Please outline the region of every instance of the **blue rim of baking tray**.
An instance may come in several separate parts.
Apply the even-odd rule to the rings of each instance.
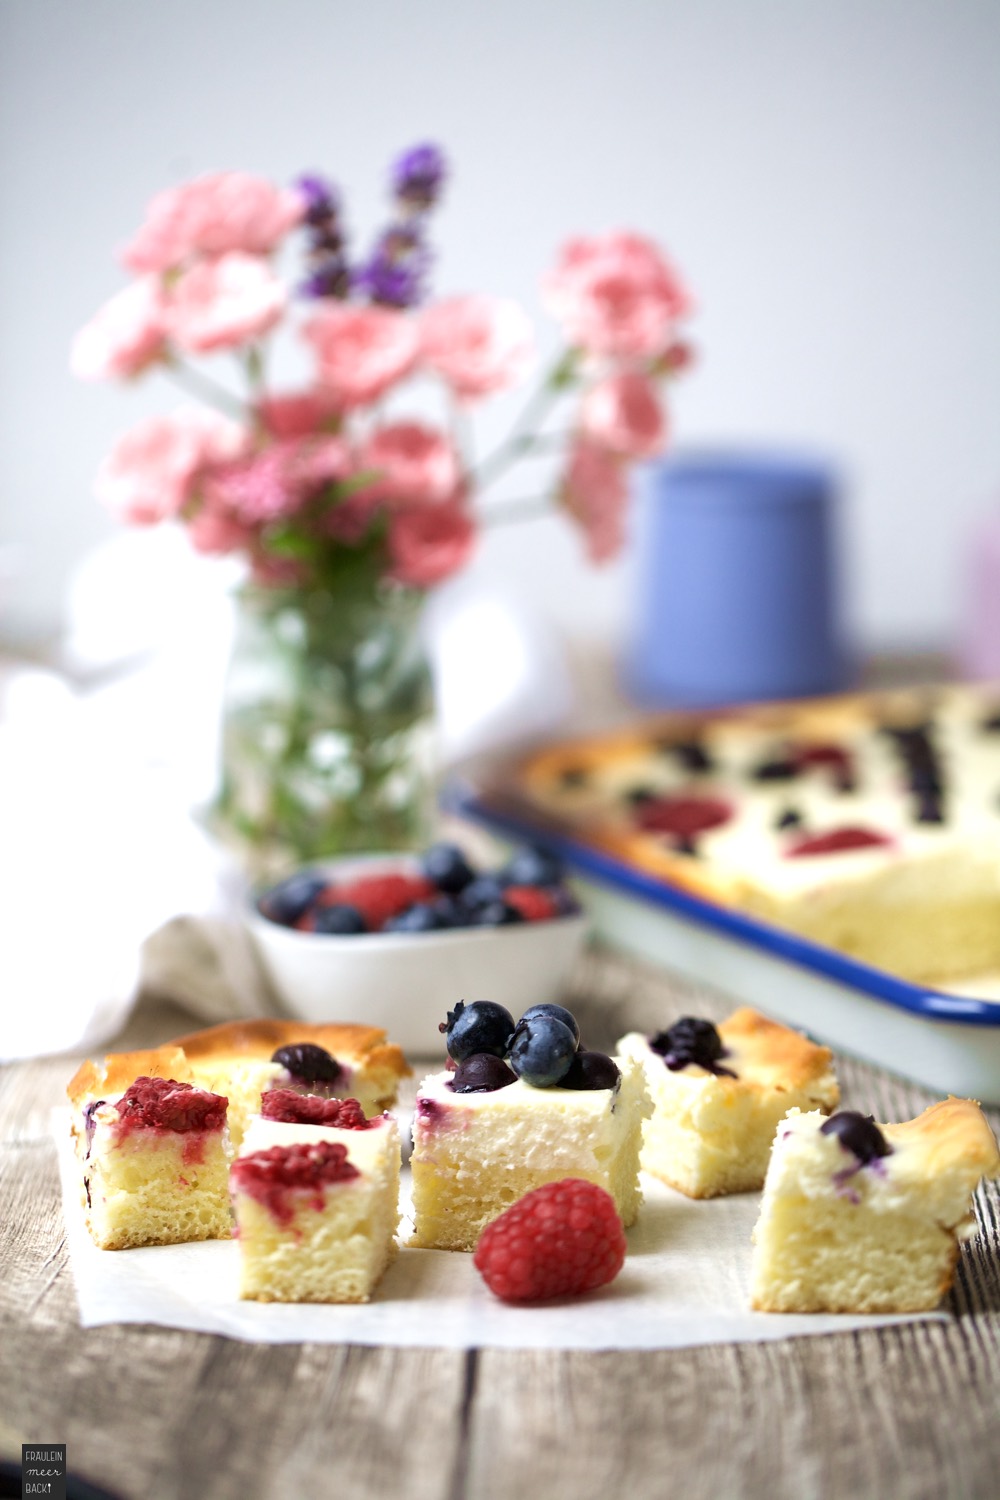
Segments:
[[[506,809],[499,810],[467,784],[453,781],[443,789],[442,804],[449,810],[481,822],[497,830],[551,849],[576,871],[743,942],[927,1020],[985,1027],[1000,1027],[1000,1003],[927,990],[823,946],[718,905],[628,866],[612,856]]]

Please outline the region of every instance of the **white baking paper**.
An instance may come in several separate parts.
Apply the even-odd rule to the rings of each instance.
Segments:
[[[97,1249],[89,1238],[79,1203],[79,1174],[64,1119],[59,1131],[63,1196],[69,1246],[82,1327],[119,1323],[147,1323],[217,1334],[258,1344],[311,1342],[451,1348],[657,1349],[777,1339],[911,1321],[916,1317],[946,1321],[945,1313],[888,1317],[765,1314],[748,1311],[750,1235],[757,1216],[760,1195],[748,1194],[702,1202],[687,1199],[649,1178],[644,1178],[645,1202],[636,1225],[628,1233],[629,1251],[624,1268],[612,1285],[584,1297],[524,1307],[504,1305],[486,1289],[468,1254],[405,1248],[405,1221],[400,1252],[367,1305],[266,1304],[242,1301],[236,1296],[238,1247],[235,1242],[207,1242],[110,1252]],[[408,1209],[409,1173],[404,1171],[404,1198]]]

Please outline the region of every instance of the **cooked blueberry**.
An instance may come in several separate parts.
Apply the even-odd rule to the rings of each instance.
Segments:
[[[502,900],[503,888],[498,878],[494,875],[479,875],[462,890],[460,897],[462,904],[471,910]]]
[[[530,1007],[522,1014],[521,1021],[530,1020],[542,1015],[553,1016],[559,1020],[571,1030],[575,1039],[575,1045],[579,1047],[580,1041],[580,1032],[578,1023],[572,1013],[566,1008],[555,1003],[545,1002]]]
[[[915,816],[918,823],[943,823],[945,819],[944,810],[939,793],[928,792],[919,796]]]
[[[851,1152],[863,1165],[892,1153],[892,1148],[873,1118],[854,1111],[841,1111],[829,1117],[821,1127],[820,1134],[836,1136],[843,1148]]]
[[[514,1071],[525,1083],[541,1088],[554,1086],[560,1082],[566,1073],[576,1051],[576,1039],[572,1030],[555,1016],[540,1015],[528,1020],[522,1019],[515,1030],[509,1046],[508,1061]]]
[[[517,923],[525,920],[523,914],[511,905],[500,899],[475,908],[472,913],[470,925],[492,927]]]
[[[453,843],[441,842],[430,847],[423,855],[420,863],[423,874],[441,891],[451,894],[461,891],[475,878],[475,874],[461,849]]]
[[[690,856],[697,856],[698,850],[695,839],[689,835],[680,835],[671,840],[671,847],[674,852],[684,854]]]
[[[348,904],[338,904],[318,908],[312,921],[312,929],[315,933],[330,935],[355,935],[366,931],[366,922],[358,909]]]
[[[798,776],[798,767],[794,761],[787,758],[774,758],[758,764],[751,772],[752,779],[763,782],[793,780]]]
[[[494,1002],[484,1001],[469,1003],[459,1001],[454,1010],[447,1013],[447,1020],[438,1027],[445,1034],[447,1050],[452,1059],[459,1063],[476,1053],[491,1053],[502,1058],[506,1052],[508,1042],[514,1030],[514,1021],[509,1011]]]
[[[306,1082],[334,1082],[341,1076],[343,1070],[334,1057],[325,1049],[315,1044],[303,1043],[284,1046],[276,1050],[270,1060],[281,1065],[294,1077]]]
[[[707,772],[713,769],[713,762],[703,745],[698,741],[679,742],[673,746],[673,750],[685,770],[694,773],[700,773]]]
[[[279,924],[292,925],[303,915],[327,883],[324,877],[313,873],[299,872],[264,892],[258,900],[258,909],[264,917]]]
[[[692,1063],[716,1074],[734,1076],[730,1070],[720,1065],[719,1059],[726,1055],[725,1046],[714,1024],[705,1019],[685,1016],[665,1031],[656,1034],[648,1041],[652,1050],[662,1055],[666,1066],[672,1071],[677,1071]]]
[[[578,1050],[574,1056],[566,1073],[560,1081],[560,1087],[581,1090],[588,1090],[616,1088],[620,1081],[620,1070],[612,1058],[604,1053],[586,1050]]]
[[[388,919],[383,925],[382,931],[392,933],[423,933],[442,929],[449,925],[431,903],[417,903]]]
[[[492,1092],[514,1083],[517,1077],[500,1056],[490,1053],[474,1053],[458,1064],[447,1086],[455,1093]]]
[[[801,826],[803,819],[801,812],[794,808],[789,807],[783,810],[776,820],[775,827],[781,829]]]
[[[517,850],[500,873],[500,880],[502,885],[534,885],[545,886],[558,884],[562,880],[564,872],[561,861],[553,854],[537,846],[526,846]]]
[[[630,805],[639,806],[655,799],[657,795],[655,790],[647,786],[636,786],[626,790],[625,799]]]
[[[589,777],[589,771],[584,767],[567,767],[560,772],[559,779],[561,786],[568,790],[578,788],[587,784]]]

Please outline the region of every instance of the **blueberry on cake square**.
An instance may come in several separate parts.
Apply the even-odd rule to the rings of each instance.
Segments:
[[[386,1173],[378,1131],[353,1130],[349,1146],[342,1138],[308,1135],[324,1127],[290,1125],[307,1135],[237,1157],[230,1173],[230,1190],[236,1218],[240,1265],[239,1297],[257,1301],[346,1303],[368,1301],[389,1261],[396,1219],[398,1179]]]
[[[652,1114],[643,1127],[641,1168],[691,1198],[707,1198],[759,1189],[763,1184],[776,1126],[792,1106],[829,1112],[840,1101],[830,1050],[744,1006],[717,1027],[703,1018],[684,1017],[667,1030],[648,1037],[633,1032],[621,1038],[617,1050],[643,1067],[652,1102]]]
[[[526,1011],[517,1026],[505,1008],[486,1002],[457,1005],[447,1021],[447,1046],[454,1067],[425,1078],[417,1092],[412,1155],[414,1246],[455,1250],[474,1250],[482,1229],[526,1193],[546,1183],[570,1177],[594,1182],[611,1194],[624,1225],[634,1223],[641,1202],[638,1167],[641,1124],[649,1108],[641,1064],[629,1059],[616,1059],[579,1047],[579,1029],[570,1012],[556,1005],[539,1005]]]
[[[226,1131],[227,1098],[180,1081],[141,1075],[112,1100],[93,1100],[85,1111],[86,1121],[81,1142],[83,1179],[87,1226],[97,1247],[108,1250],[229,1237],[231,1224],[227,1190],[229,1152]]]
[[[971,1197],[981,1177],[1000,1175],[1000,1153],[987,1121],[975,1101],[951,1098],[930,1107],[914,1120],[880,1126],[869,1117],[847,1110],[825,1119],[819,1112],[793,1109],[778,1128],[754,1236],[750,1297],[754,1308],[774,1312],[902,1313],[932,1310],[952,1284],[961,1241],[975,1232]]]

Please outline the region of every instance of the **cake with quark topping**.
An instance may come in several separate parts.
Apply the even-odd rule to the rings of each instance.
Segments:
[[[1000,971],[1000,686],[948,687],[749,706],[720,713],[673,715],[606,735],[559,744],[535,753],[495,790],[509,816],[517,813],[614,857],[619,863],[911,980],[933,982]]]
[[[523,1195],[544,1184],[569,1177],[585,1179],[609,1191],[625,1227],[633,1223],[640,1207],[639,1154],[642,1122],[650,1108],[641,1063],[581,1048],[577,1024],[570,1012],[552,1003],[529,1008],[517,1023],[500,1005],[475,1001],[449,1012],[446,1033],[453,1068],[426,1077],[419,1087],[415,1108],[411,1162],[415,1246],[472,1251],[483,1228]]]
[[[85,1110],[85,1121],[78,1143],[82,1164],[86,1222],[96,1246],[108,1250],[228,1237],[232,1231],[227,1192],[229,1149],[226,1128],[227,1099],[182,1081],[141,1075],[111,1101],[95,1100]]]
[[[369,1300],[390,1258],[398,1206],[398,1163],[394,1179],[387,1169],[386,1130],[377,1124],[370,1129],[339,1130],[336,1140],[324,1126],[261,1120],[256,1125],[285,1129],[284,1142],[238,1156],[231,1169],[230,1188],[237,1225],[240,1265],[239,1294],[243,1299],[286,1302],[360,1302]]]
[[[620,1039],[618,1051],[643,1066],[654,1110],[643,1128],[641,1168],[691,1198],[705,1198],[760,1189],[763,1183],[777,1123],[791,1107],[828,1112],[839,1103],[839,1090],[832,1066],[832,1051],[748,1008],[740,1008],[717,1028],[709,1020],[686,1016],[669,1029],[647,1037],[634,1032]]]
[[[262,1019],[227,1023],[181,1037],[171,1047],[181,1050],[191,1077],[204,1087],[226,1093],[230,1100],[229,1127],[234,1146],[238,1149],[249,1117],[259,1111],[262,1094],[273,1088],[293,1088],[302,1093],[321,1097],[356,1098],[367,1116],[380,1114],[395,1103],[400,1079],[410,1073],[400,1048],[387,1042],[385,1031],[362,1025],[340,1024],[312,1025],[295,1021]]]
[[[851,1111],[824,1118],[819,1112],[792,1110],[778,1128],[755,1232],[750,1295],[754,1308],[774,1312],[902,1313],[932,1310],[952,1284],[961,1241],[976,1232],[971,1197],[981,1177],[1000,1175],[1000,1152],[987,1122],[976,1102],[950,1097],[909,1122],[882,1125]]]

